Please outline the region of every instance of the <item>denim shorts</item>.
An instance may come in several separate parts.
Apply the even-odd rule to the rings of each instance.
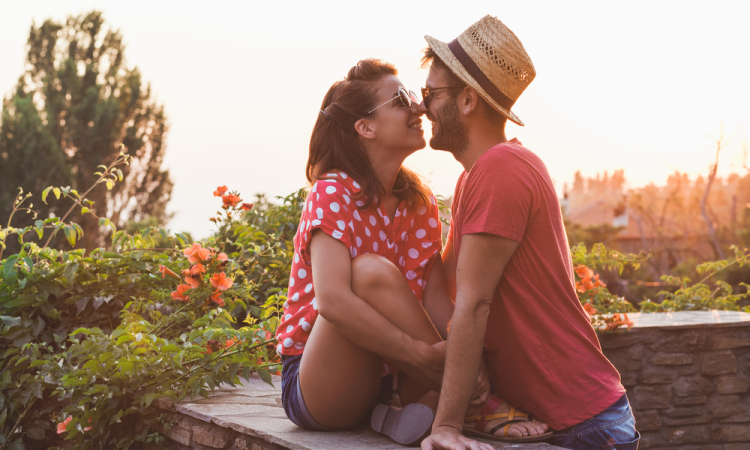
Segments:
[[[571,427],[555,432],[554,436],[545,442],[554,445],[575,450],[636,450],[641,436],[635,428],[635,420],[625,393],[620,399],[607,409],[592,418]]]

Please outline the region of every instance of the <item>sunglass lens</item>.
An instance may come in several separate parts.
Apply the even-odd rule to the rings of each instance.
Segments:
[[[410,97],[408,92],[402,87],[400,87],[398,91],[400,99],[404,107],[411,108],[411,103],[412,101]]]

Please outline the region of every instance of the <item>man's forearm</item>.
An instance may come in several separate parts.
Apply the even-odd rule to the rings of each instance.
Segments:
[[[457,300],[447,344],[446,362],[438,409],[433,430],[441,428],[452,428],[461,431],[463,421],[476,381],[480,365],[489,308],[488,303],[483,303],[476,306],[458,306],[465,301]]]

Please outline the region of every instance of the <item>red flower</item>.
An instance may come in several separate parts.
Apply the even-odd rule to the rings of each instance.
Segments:
[[[588,316],[594,316],[592,315],[598,314],[598,310],[595,309],[592,304],[587,302],[583,306],[584,310],[590,315]]]
[[[237,205],[241,200],[237,195],[232,194],[222,195],[223,205],[226,207],[233,207]]]
[[[252,203],[242,203],[241,208],[242,209],[246,211],[252,209],[253,205]]]
[[[61,434],[65,432],[66,430],[67,425],[71,422],[72,418],[72,416],[68,416],[65,420],[57,425],[57,434]]]
[[[189,288],[196,288],[198,287],[200,283],[197,279],[193,278],[190,276],[185,276],[185,283],[191,287]]]
[[[229,338],[225,343],[227,349],[231,348],[232,347],[239,342],[239,340],[235,338]]]
[[[224,252],[218,254],[217,259],[220,261],[227,261],[228,257]]]
[[[209,249],[202,248],[199,243],[195,243],[191,248],[188,248],[183,251],[184,255],[188,256],[188,262],[195,263],[203,261],[208,257],[210,253]]]
[[[232,279],[226,277],[225,272],[221,272],[214,274],[211,278],[211,284],[220,291],[228,290],[233,284]]]
[[[206,272],[205,266],[199,263],[196,264],[190,268],[190,274],[193,275],[198,275],[202,274]]]
[[[171,293],[171,296],[174,300],[187,301],[189,300],[189,296],[183,295],[185,291],[186,291],[192,288],[190,285],[185,284],[177,286],[177,290]]]
[[[215,196],[219,197],[223,196],[226,191],[228,190],[227,186],[219,186],[213,194]]]
[[[162,274],[162,278],[165,278],[167,274],[168,275],[172,276],[179,279],[180,277],[174,272],[165,266],[161,265],[159,265],[159,270]]]
[[[223,297],[222,299],[220,291],[216,291],[211,295],[210,299],[214,302],[220,306],[224,306],[225,303]]]

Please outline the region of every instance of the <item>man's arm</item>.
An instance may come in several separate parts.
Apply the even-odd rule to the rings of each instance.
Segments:
[[[479,369],[490,307],[505,267],[518,246],[518,242],[500,236],[488,234],[469,234],[462,237],[461,250],[456,269],[457,292],[455,308],[448,337],[445,369],[438,409],[431,436],[423,442],[422,449],[452,448],[456,444],[469,440],[460,436],[465,415],[475,383]]]

